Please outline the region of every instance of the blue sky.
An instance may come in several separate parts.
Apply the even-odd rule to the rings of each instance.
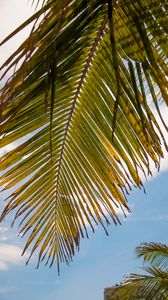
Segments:
[[[103,300],[103,292],[104,288],[120,282],[123,276],[131,272],[139,272],[137,267],[141,263],[134,257],[134,250],[137,245],[142,242],[158,241],[168,243],[167,229],[168,221],[168,158],[162,163],[162,172],[151,180],[145,184],[146,196],[142,190],[134,190],[128,198],[129,204],[132,210],[132,214],[128,216],[127,220],[123,220],[122,225],[116,227],[112,224],[108,230],[109,234],[108,238],[100,225],[96,230],[95,234],[90,233],[90,239],[81,240],[80,252],[75,257],[73,263],[68,267],[63,265],[61,268],[61,273],[59,277],[56,268],[48,269],[50,268],[42,266],[37,270],[36,268],[36,260],[34,257],[30,263],[26,268],[25,263],[26,258],[21,258],[21,249],[23,249],[23,242],[17,236],[17,228],[10,229],[11,218],[0,224],[0,300],[19,300],[23,299],[42,300],[73,300],[77,299],[82,300],[86,299],[99,300]],[[0,0],[0,12],[1,26],[0,39],[1,39],[24,20],[31,12],[30,5],[26,6],[28,0]],[[1,50],[1,59],[0,64],[10,54],[26,33],[25,32],[12,41]],[[1,201],[1,209],[3,205],[3,201]],[[0,199],[3,200],[3,195]]]

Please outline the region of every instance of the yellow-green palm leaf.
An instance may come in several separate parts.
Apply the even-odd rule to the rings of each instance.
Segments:
[[[35,22],[30,35],[1,68],[4,77],[8,75],[15,65],[14,73],[1,89],[1,147],[21,138],[20,145],[13,150],[1,157],[1,185],[8,189],[14,186],[16,191],[12,193],[7,205],[2,214],[1,220],[12,210],[16,210],[15,219],[22,217],[20,233],[29,235],[24,251],[32,245],[32,253],[39,248],[39,263],[46,257],[50,264],[56,259],[58,266],[60,261],[68,262],[74,256],[75,248],[79,248],[80,236],[88,235],[87,231],[88,225],[94,230],[94,223],[108,224],[111,217],[115,224],[120,222],[117,216],[118,207],[125,213],[129,210],[125,196],[133,185],[140,187],[142,184],[138,172],[150,173],[149,160],[152,159],[158,167],[159,161],[163,154],[162,143],[167,148],[166,141],[155,116],[149,106],[148,93],[152,100],[152,104],[164,124],[159,108],[160,98],[167,105],[168,101],[167,86],[168,69],[167,64],[167,1],[146,0],[130,1],[71,0],[53,1],[44,1],[42,8],[1,43],[2,44],[31,22]]]

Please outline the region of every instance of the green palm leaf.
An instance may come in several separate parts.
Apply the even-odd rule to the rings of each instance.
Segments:
[[[119,299],[125,299],[129,300],[138,299],[150,300],[152,299],[156,300],[167,299],[168,295],[168,272],[166,272],[160,269],[152,267],[148,267],[143,269],[149,274],[147,275],[135,274],[131,274],[125,279],[123,284],[118,287],[115,288],[115,292],[113,300],[117,299],[119,298],[116,297],[120,297]]]
[[[167,268],[168,262],[168,246],[160,243],[145,243],[143,244],[142,244],[136,248],[136,253],[137,257],[143,257],[144,261],[147,262],[151,263],[154,266],[160,268]]]
[[[76,248],[79,248],[80,236],[88,236],[88,223],[94,232],[94,223],[100,223],[105,229],[111,217],[115,224],[120,222],[117,215],[118,207],[125,213],[129,210],[125,196],[133,185],[141,187],[139,172],[150,173],[149,159],[153,160],[157,167],[163,154],[162,143],[167,147],[165,139],[155,115],[150,108],[147,94],[149,89],[152,97],[154,106],[164,125],[159,106],[160,97],[166,105],[168,101],[167,88],[167,24],[166,9],[167,5],[165,1],[116,1],[82,0],[75,1],[65,0],[63,1],[44,1],[41,9],[3,41],[1,45],[30,23],[35,22],[30,35],[1,67],[2,77],[9,75],[15,66],[14,73],[5,84],[1,91],[1,147],[21,138],[19,146],[2,156],[0,169],[3,173],[0,184],[7,189],[15,186],[15,190],[11,195],[7,205],[2,213],[1,220],[12,210],[16,210],[15,220],[21,217],[20,232],[24,236],[29,234],[24,251],[32,245],[31,255],[39,248],[39,264],[46,256],[51,266],[55,259],[58,266],[61,260],[67,262],[72,259]]]
[[[113,296],[110,300],[125,299],[129,300],[138,299],[151,300],[151,299],[155,300],[168,299],[168,256],[168,249],[167,245],[160,243],[144,243],[139,245],[136,249],[136,253],[137,257],[143,257],[145,265],[142,269],[146,274],[129,274],[124,280],[121,285],[114,288]]]

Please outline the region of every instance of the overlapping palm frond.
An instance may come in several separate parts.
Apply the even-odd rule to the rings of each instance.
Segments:
[[[168,246],[160,243],[144,243],[136,248],[136,254],[138,258],[142,257],[146,263],[147,262],[150,263],[154,266],[160,268],[166,268],[168,265]]]
[[[22,216],[20,232],[23,236],[29,234],[24,251],[32,245],[31,255],[39,247],[39,263],[46,257],[52,266],[55,258],[59,267],[59,261],[68,262],[74,256],[75,248],[79,248],[80,236],[88,235],[88,224],[94,230],[94,223],[101,223],[106,230],[104,220],[108,225],[110,216],[116,225],[120,222],[117,215],[118,207],[125,213],[129,210],[126,201],[126,195],[133,185],[141,187],[139,172],[150,173],[149,160],[153,160],[157,167],[163,154],[162,144],[168,149],[164,136],[156,117],[151,108],[151,102],[165,128],[167,128],[160,111],[159,104],[160,98],[167,105],[168,101],[167,84],[168,69],[167,64],[167,1],[146,0],[130,1],[78,0],[44,1],[42,7],[34,15],[3,41],[1,45],[30,23],[34,22],[30,35],[1,67],[2,78],[13,70],[13,73],[1,90],[1,147],[20,139],[20,145],[2,157],[0,170],[2,170],[1,185],[8,189],[15,186],[15,190],[11,195],[7,205],[2,214],[1,220],[12,210],[16,210],[15,220]]]
[[[160,243],[144,243],[136,248],[137,257],[143,257],[146,264],[147,265],[142,268],[146,274],[132,274],[128,275],[121,285],[115,288],[114,295],[111,300],[119,299],[130,300],[136,299],[151,300],[151,299],[155,300],[168,299],[168,246]]]

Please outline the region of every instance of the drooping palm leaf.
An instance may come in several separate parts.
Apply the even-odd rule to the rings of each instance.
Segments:
[[[154,106],[164,125],[166,127],[159,108],[159,99],[168,105],[167,82],[168,69],[167,64],[167,1],[146,0],[126,1],[80,0],[72,1],[68,0],[56,1],[43,1],[43,7],[8,38],[10,38],[31,22],[35,22],[30,35],[23,43],[1,67],[2,77],[10,73],[14,66],[19,65],[1,90],[1,147],[22,138],[20,145],[2,157],[0,170],[4,170],[0,183],[7,189],[16,186],[1,217],[2,220],[10,211],[16,209],[16,219],[22,216],[20,234],[29,235],[24,251],[32,245],[32,254],[39,247],[39,264],[46,256],[51,266],[55,258],[57,263],[71,260],[75,251],[75,247],[79,248],[80,236],[88,235],[87,230],[88,223],[94,231],[94,223],[101,223],[105,229],[104,220],[108,225],[110,216],[116,225],[119,221],[117,214],[118,207],[125,213],[128,209],[125,197],[132,185],[141,186],[139,171],[150,173],[149,159],[152,159],[158,167],[159,161],[163,155],[162,142],[167,147],[161,128],[149,104],[148,97],[148,89],[151,94]],[[7,37],[1,44],[8,41]]]

